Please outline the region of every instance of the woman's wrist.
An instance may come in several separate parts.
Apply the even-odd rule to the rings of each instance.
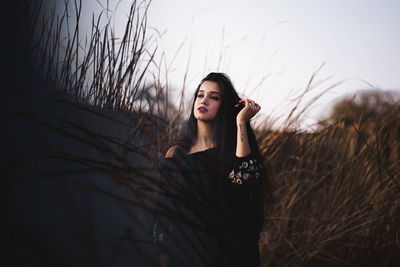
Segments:
[[[247,121],[246,120],[242,120],[240,119],[236,121],[237,126],[241,126],[246,125]]]

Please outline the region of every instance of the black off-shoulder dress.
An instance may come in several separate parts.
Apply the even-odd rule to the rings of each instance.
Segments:
[[[154,245],[156,246],[156,258],[160,256],[168,259],[169,266],[244,266],[248,267],[259,266],[258,238],[262,225],[262,201],[260,201],[261,183],[261,166],[252,153],[244,157],[237,157],[233,154],[230,158],[219,160],[217,154],[217,148],[212,148],[204,151],[187,154],[175,151],[173,158],[164,158],[161,168],[161,180],[158,189],[158,203],[152,231]]]

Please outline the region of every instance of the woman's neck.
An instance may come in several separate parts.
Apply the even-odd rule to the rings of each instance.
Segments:
[[[213,135],[214,134],[213,132],[214,128],[213,123],[198,120],[197,123],[197,136],[196,140],[193,145],[193,146],[201,149],[205,149],[215,147],[215,143]]]

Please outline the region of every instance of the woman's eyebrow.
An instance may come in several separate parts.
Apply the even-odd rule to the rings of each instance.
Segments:
[[[217,91],[209,91],[210,93],[214,93],[219,95],[221,94]],[[204,90],[200,89],[199,92],[204,92]]]

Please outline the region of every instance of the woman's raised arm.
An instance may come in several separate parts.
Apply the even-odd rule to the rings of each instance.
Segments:
[[[236,119],[237,129],[237,133],[236,156],[238,157],[243,157],[249,155],[251,151],[247,134],[247,130],[246,125],[249,120],[254,117],[261,107],[256,103],[249,99],[244,100],[240,100],[239,102],[244,104],[245,105],[242,110],[238,114]],[[239,103],[235,106],[239,106]]]

